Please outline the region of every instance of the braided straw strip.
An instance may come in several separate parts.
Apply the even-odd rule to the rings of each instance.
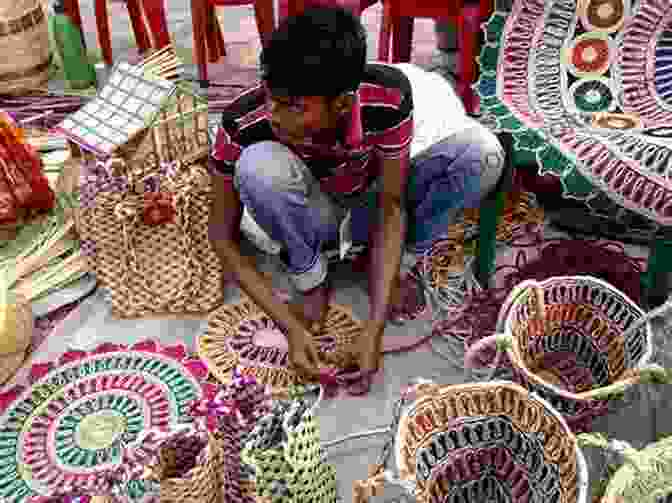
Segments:
[[[225,384],[230,382],[233,370],[240,365],[240,356],[230,348],[231,339],[238,334],[239,327],[243,322],[268,318],[266,314],[248,297],[244,297],[239,303],[223,305],[210,316],[206,332],[197,339],[197,352],[208,368],[218,381]],[[345,368],[352,362],[351,348],[361,333],[362,327],[350,309],[344,306],[332,303],[329,307],[324,323],[314,337],[323,360],[321,367],[326,368],[334,367]],[[269,386],[275,396],[284,396],[288,388],[300,384],[307,384],[287,366],[239,367],[240,374],[253,376],[258,382]],[[336,343],[326,350],[318,345],[327,337]]]
[[[576,439],[562,418],[545,403],[532,396],[523,387],[507,382],[489,382],[491,383],[435,387],[432,392],[422,394],[401,418],[396,443],[398,472],[402,480],[415,480],[418,486],[419,503],[428,503],[427,484],[416,479],[415,454],[420,446],[429,441],[434,433],[444,430],[451,419],[484,416],[507,415],[520,431],[545,433],[544,459],[549,463],[557,464],[562,475],[563,503],[575,503],[582,477],[581,467],[576,448]]]

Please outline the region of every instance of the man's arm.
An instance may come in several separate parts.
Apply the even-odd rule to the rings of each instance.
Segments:
[[[209,223],[209,236],[214,250],[222,262],[222,265],[230,270],[243,291],[280,326],[286,329],[290,344],[300,338],[312,338],[304,326],[290,311],[288,305],[280,301],[273,295],[271,286],[266,278],[258,272],[253,259],[242,255],[239,246],[238,235],[242,213],[242,206],[241,202],[230,177],[219,176],[215,175],[212,179],[214,194]]]
[[[369,281],[371,296],[371,304],[369,324],[367,328],[369,335],[375,337],[380,343],[387,318],[393,283],[399,272],[402,253],[402,248],[406,232],[406,221],[404,207],[404,201],[407,183],[409,160],[409,155],[407,151],[401,158],[393,159],[386,159],[382,161],[382,187],[378,197],[378,217],[371,231],[371,264],[369,270]]]

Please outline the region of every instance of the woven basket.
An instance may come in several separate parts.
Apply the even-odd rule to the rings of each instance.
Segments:
[[[588,475],[586,463],[574,437],[561,415],[546,402],[512,382],[496,381],[491,383],[444,386],[428,383],[415,387],[415,400],[402,411],[395,439],[394,454],[398,478],[388,473],[387,480],[402,486],[421,503],[456,501],[481,502],[486,501],[584,503],[588,488]],[[367,485],[357,482],[355,495]],[[367,500],[355,497],[356,503]]]
[[[0,52],[3,56],[0,60],[0,94],[23,94],[41,87],[49,80],[50,60],[49,36],[47,22],[47,16],[43,6],[39,0],[9,0],[0,3]]]
[[[630,386],[639,382],[649,368],[653,350],[651,324],[647,323],[632,332],[627,330],[646,314],[623,293],[605,282],[589,276],[553,277],[541,282],[525,281],[515,287],[503,304],[498,318],[498,330],[501,334],[485,338],[469,348],[465,357],[465,367],[483,367],[490,366],[496,347],[504,348],[513,369],[516,380],[546,399],[563,414],[573,429],[585,431],[594,418],[607,412],[610,398],[621,393]]]
[[[222,383],[227,383],[230,379],[232,371],[237,368],[241,374],[252,376],[259,382],[270,386],[274,393],[280,394],[290,386],[302,383],[300,377],[288,367],[288,356],[285,336],[265,313],[250,299],[244,298],[240,303],[222,306],[210,316],[206,332],[197,339],[198,353],[214,376]],[[345,368],[351,363],[350,354],[352,346],[361,332],[361,324],[354,317],[350,310],[337,304],[331,304],[320,332],[314,335],[314,340],[323,359],[323,368],[332,367]]]
[[[0,386],[8,381],[23,364],[30,347],[33,333],[34,323],[32,311],[30,303],[22,297],[15,295],[11,303],[0,307]]]
[[[101,284],[111,292],[113,313],[121,319],[169,313],[178,314],[201,314],[210,312],[221,304],[223,296],[222,283],[222,265],[210,243],[208,232],[209,214],[212,197],[209,175],[200,164],[178,166],[172,175],[162,172],[143,181],[145,194],[137,194],[124,177],[114,177],[90,162],[83,166],[80,199],[80,230],[82,249]],[[169,198],[168,212],[175,212],[167,221],[156,224],[146,222],[148,207],[146,195],[159,194],[158,189]]]
[[[222,499],[222,483],[220,475],[222,464],[222,453],[220,445],[212,434],[202,435],[196,432],[189,434],[179,434],[175,432],[173,438],[168,437],[161,440],[158,445],[153,445],[153,441],[147,441],[152,435],[142,436],[137,445],[148,451],[157,450],[154,454],[158,459],[158,463],[147,466],[144,472],[144,478],[149,478],[159,483],[159,503],[221,503]]]
[[[632,448],[627,442],[619,441],[608,441],[600,435],[585,434],[577,436],[581,445],[603,448],[606,454],[608,464],[617,469],[609,481],[605,492],[599,503],[669,503],[672,499],[672,436],[649,445],[643,449],[639,450]]]

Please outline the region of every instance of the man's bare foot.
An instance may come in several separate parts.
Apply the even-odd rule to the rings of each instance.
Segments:
[[[331,286],[326,282],[312,290],[302,293],[299,298],[289,304],[290,310],[304,325],[309,332],[316,333],[321,328],[327,315],[331,293]]]

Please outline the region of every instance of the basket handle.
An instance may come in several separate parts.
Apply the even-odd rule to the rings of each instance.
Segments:
[[[465,352],[464,361],[465,376],[468,381],[471,377],[471,370],[492,366],[491,376],[486,380],[490,380],[501,364],[501,359],[504,354],[510,354],[513,346],[514,339],[512,335],[499,333],[484,338],[469,347]],[[494,358],[489,357],[494,351]]]

